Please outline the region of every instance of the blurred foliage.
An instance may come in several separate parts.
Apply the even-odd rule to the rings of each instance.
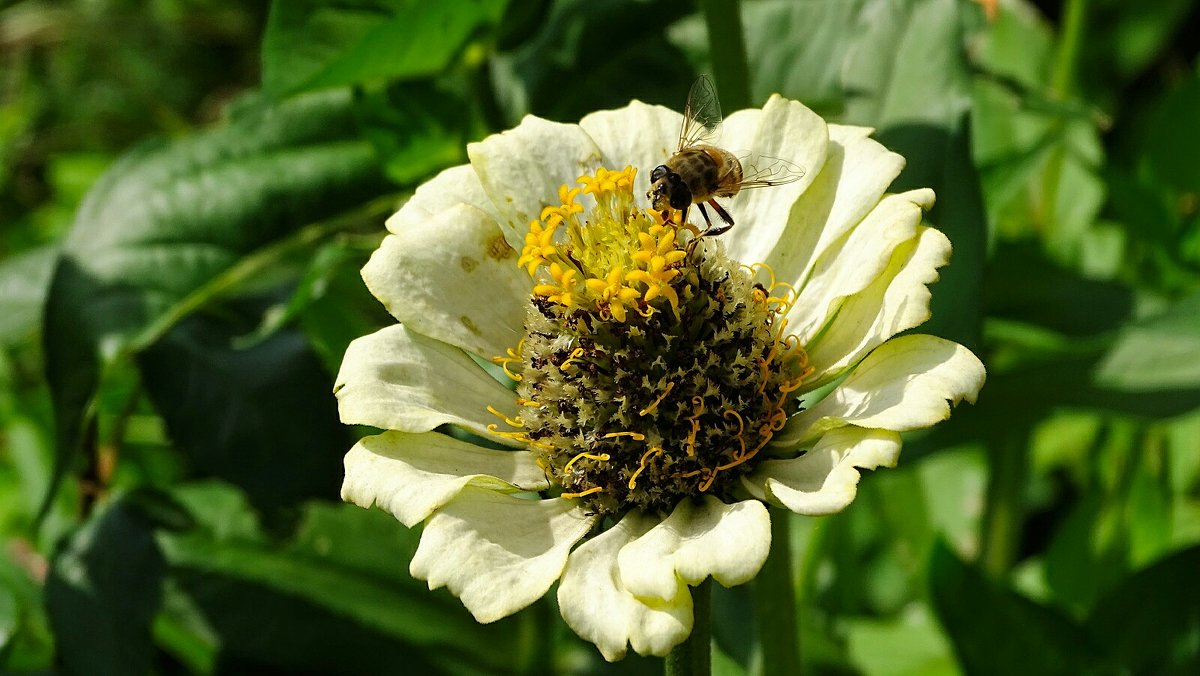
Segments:
[[[0,671],[84,673],[653,673],[660,665],[634,657],[610,666],[560,622],[551,598],[495,625],[479,626],[448,593],[432,593],[405,572],[418,536],[381,513],[339,504],[340,457],[354,439],[337,421],[330,385],[347,343],[389,321],[356,273],[380,239],[382,219],[425,177],[465,159],[465,143],[513,125],[527,112],[565,121],[636,98],[679,108],[694,76],[710,67],[705,23],[692,4],[658,0],[357,0],[245,3],[216,0],[23,0],[0,8],[0,534]],[[896,187],[934,186],[940,199],[929,220],[951,236],[956,254],[934,289],[934,332],[971,344],[987,361],[990,378],[977,406],[960,408],[948,424],[909,439],[901,467],[864,478],[856,504],[835,518],[793,520],[804,661],[814,673],[1200,673],[1200,367],[1200,47],[1200,3],[1189,1],[746,0],[742,5],[754,101],[780,91],[835,121],[869,125],[909,162]],[[752,586],[715,593],[716,666],[725,674],[756,673]]]

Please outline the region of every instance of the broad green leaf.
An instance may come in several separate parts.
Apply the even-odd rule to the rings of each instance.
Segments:
[[[1200,568],[1200,547],[1194,546],[1173,554],[1130,576],[1100,601],[1089,618],[1087,626],[1097,645],[1102,645],[1124,669],[1123,673],[1168,674],[1193,674],[1200,670],[1200,586],[1195,584],[1196,573]]]
[[[844,121],[877,128],[877,139],[906,158],[908,164],[891,190],[931,186],[937,194],[937,204],[927,219],[947,234],[955,250],[949,265],[939,271],[941,281],[933,289],[932,320],[921,329],[975,347],[979,340],[979,303],[987,226],[977,175],[972,164],[968,118],[971,92],[968,65],[965,58],[963,5],[955,0],[910,0],[901,3],[877,1],[864,7],[860,28],[851,36],[843,69],[843,82],[847,95]]]
[[[150,672],[153,654],[150,626],[161,600],[161,584],[167,566],[154,537],[154,523],[128,500],[119,498],[91,518],[57,553],[52,562],[46,584],[46,602],[57,645],[58,655],[68,672],[118,675]]]
[[[951,647],[932,616],[928,605],[913,606],[897,618],[885,620],[860,618],[847,618],[846,625],[848,649],[853,665],[868,676],[952,676],[960,672]]]
[[[741,5],[749,69],[751,98],[756,102],[763,102],[774,92],[798,100],[823,115],[834,115],[842,110],[845,93],[842,79],[844,62],[851,44],[847,38],[861,26],[863,8],[871,3],[866,0],[846,0],[838,2],[795,2],[791,0],[763,0]],[[696,14],[680,20],[669,29],[670,40],[686,53],[698,70],[711,70],[708,55],[708,36],[703,16]]]
[[[122,158],[89,193],[64,244],[47,301],[44,338],[47,371],[56,410],[58,459],[56,478],[66,471],[80,445],[103,369],[126,354],[153,343],[178,320],[205,305],[231,287],[271,266],[281,244],[306,245],[322,231],[308,237],[301,227],[338,214],[382,193],[385,185],[371,145],[359,139],[349,93],[334,91],[294,98],[278,105],[253,102],[237,107],[228,125],[174,141],[147,144]]]
[[[187,597],[217,637],[224,659],[233,658],[239,663],[290,669],[381,672],[409,663],[417,670],[444,670],[471,665],[474,670],[498,668],[514,660],[513,622],[478,625],[459,603],[444,592],[432,593],[407,574],[407,565],[417,544],[417,533],[404,529],[389,515],[348,505],[309,505],[293,538],[278,545],[258,531],[244,501],[233,492],[213,484],[182,490],[179,500],[191,507],[201,525],[186,533],[161,534],[160,539],[179,592]],[[230,530],[221,525],[232,516],[240,525]],[[210,504],[215,514],[203,513]]]
[[[263,77],[265,90],[278,94],[376,81],[411,79],[435,75],[445,70],[479,28],[497,24],[509,0],[464,0],[456,2],[437,0],[346,0],[332,4],[315,0],[278,0],[273,2],[263,43]]]
[[[54,247],[47,246],[25,252],[13,257],[0,261],[0,346],[7,346],[35,338],[41,329],[42,310],[56,260],[57,252]]]
[[[220,319],[210,315],[189,317],[137,357],[147,394],[164,420],[173,443],[187,458],[194,476],[218,476],[243,488],[260,509],[285,507],[310,497],[336,498],[342,472],[340,460],[352,440],[338,419],[334,397],[328,396],[330,376],[300,332],[286,329],[247,349],[233,347],[235,339],[251,329],[263,310],[261,304],[227,304]]]
[[[1182,192],[1190,192],[1194,195],[1200,191],[1200,168],[1194,160],[1200,150],[1200,131],[1193,122],[1200,107],[1200,76],[1192,76],[1170,91],[1156,107],[1146,127],[1145,154],[1145,163],[1152,169],[1155,179]]]
[[[1133,309],[1133,292],[1127,285],[1087,278],[1047,258],[1037,247],[1030,244],[1000,242],[991,254],[987,285],[983,300],[989,316],[1033,324],[1076,339],[1085,338],[1118,328],[1131,317]]]
[[[504,119],[514,126],[527,112],[555,120],[574,122],[594,110],[622,107],[633,98],[682,110],[695,73],[682,52],[664,37],[665,27],[678,20],[688,8],[670,0],[610,0],[602,3],[591,0],[556,0],[541,21],[541,31],[532,39],[508,52],[491,57],[491,74],[497,103]]]
[[[962,562],[946,544],[940,542],[935,548],[929,568],[929,580],[934,608],[944,630],[950,638],[963,670],[973,674],[1044,674],[1087,673],[1097,654],[1096,647],[1090,644],[1083,629],[1049,608],[1037,604],[987,579],[977,569]]]
[[[1160,314],[1126,326],[1119,333],[1112,347],[1098,366],[1095,376],[1096,384],[1129,393],[1180,391],[1180,397],[1200,404],[1195,394],[1200,390],[1200,362],[1195,358],[1200,352],[1200,293],[1196,293],[1177,302]]]

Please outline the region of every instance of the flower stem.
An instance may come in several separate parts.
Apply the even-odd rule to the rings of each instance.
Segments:
[[[989,457],[989,475],[985,508],[982,523],[981,549],[979,559],[983,570],[994,579],[1004,579],[1015,562],[1020,539],[1023,515],[1022,511],[1027,467],[1029,458],[1029,438],[1027,434],[1015,433],[994,441],[988,445]]]
[[[675,647],[667,657],[665,663],[665,675],[670,676],[708,676],[711,672],[711,578],[704,581],[693,590],[694,625],[690,636],[681,644]]]
[[[1064,100],[1073,92],[1087,12],[1088,0],[1067,0],[1063,18],[1063,25],[1050,83],[1052,92]]]
[[[768,557],[755,582],[755,603],[763,662],[763,674],[800,674],[799,635],[797,629],[795,593],[793,582],[790,532],[791,512],[771,507],[772,546]]]
[[[750,107],[749,73],[745,43],[738,0],[699,0],[706,21],[713,72],[725,110],[736,110]]]

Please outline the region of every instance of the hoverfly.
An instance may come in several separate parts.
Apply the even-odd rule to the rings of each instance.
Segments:
[[[797,181],[805,175],[804,169],[786,160],[759,155],[747,155],[742,160],[730,152],[712,145],[720,136],[722,113],[715,88],[708,76],[701,76],[692,86],[688,97],[676,152],[664,163],[651,172],[651,189],[646,195],[655,210],[666,212],[668,207],[682,211],[681,224],[687,224],[687,213],[691,205],[697,205],[708,227],[696,238],[723,234],[734,225],[734,219],[714,198],[733,198],[740,190],[780,185]],[[714,228],[704,204],[710,205],[725,224]]]

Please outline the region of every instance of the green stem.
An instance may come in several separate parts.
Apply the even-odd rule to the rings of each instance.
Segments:
[[[1068,0],[1064,13],[1062,33],[1054,63],[1051,84],[1052,91],[1061,100],[1065,99],[1073,92],[1080,49],[1083,40],[1084,26],[1087,13],[1087,0]]]
[[[750,107],[749,72],[745,43],[738,0],[699,0],[706,21],[713,72],[724,108],[731,111]]]
[[[670,676],[708,676],[711,672],[711,577],[692,590],[693,598],[694,625],[690,636],[681,644],[675,647],[667,657],[665,663],[665,675]]]
[[[1022,510],[1027,466],[1029,462],[1029,435],[1016,433],[1005,436],[988,446],[990,471],[982,527],[980,562],[985,572],[994,579],[1003,579],[1015,563],[1021,534]]]
[[[771,507],[772,543],[770,553],[755,582],[755,603],[759,637],[763,659],[763,674],[799,674],[801,669],[799,637],[797,622],[790,533],[791,512]]]

